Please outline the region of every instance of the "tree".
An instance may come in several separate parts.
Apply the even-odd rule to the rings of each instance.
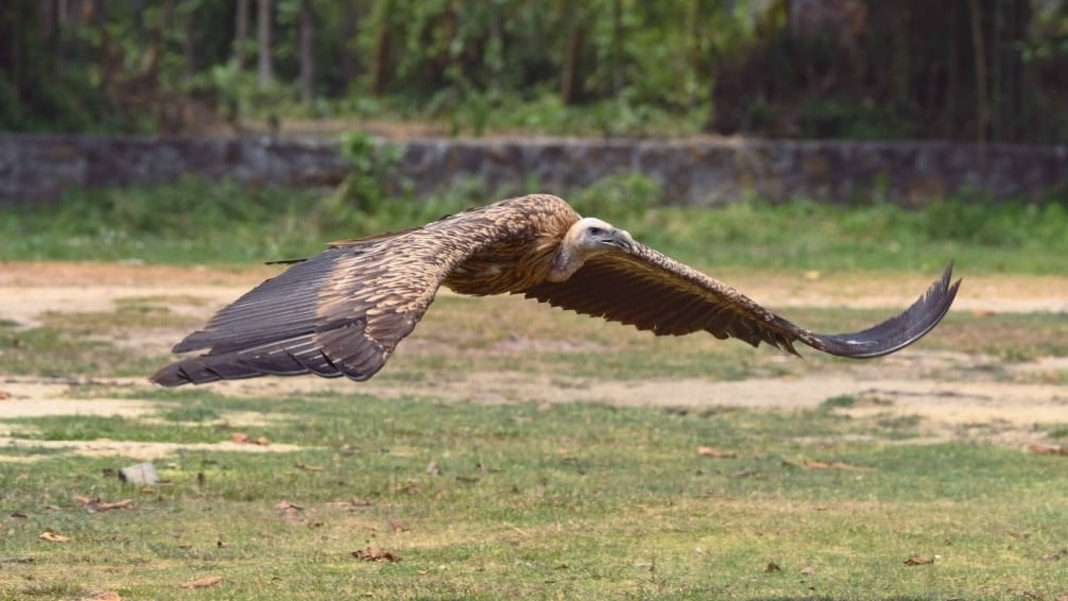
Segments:
[[[314,66],[313,43],[314,25],[312,0],[301,0],[300,7],[300,86],[302,103],[311,104],[314,94]]]
[[[272,85],[274,80],[271,37],[272,15],[271,0],[258,0],[258,80],[260,89],[267,89]]]
[[[234,62],[238,71],[243,70],[245,65],[248,35],[249,15],[249,0],[237,0],[235,31],[235,37],[233,46],[234,58]]]

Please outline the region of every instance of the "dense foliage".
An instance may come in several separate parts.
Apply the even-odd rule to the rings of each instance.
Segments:
[[[456,133],[507,130],[615,135],[665,135],[695,133],[701,129],[783,136],[856,137],[935,137],[964,139],[1049,141],[1068,139],[1068,120],[1062,107],[1068,92],[1068,0],[680,0],[660,3],[635,0],[359,0],[159,0],[154,2],[89,0],[4,0],[0,14],[0,129],[14,131],[196,132],[245,129],[252,123],[272,125],[297,117],[391,118],[445,120]]]

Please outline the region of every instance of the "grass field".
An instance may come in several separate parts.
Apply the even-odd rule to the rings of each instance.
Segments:
[[[79,258],[130,259],[178,266],[6,263],[0,270],[0,501],[0,599],[701,599],[1062,600],[1068,598],[1068,457],[1055,453],[1068,437],[1068,315],[1030,299],[1064,300],[1063,258],[1007,236],[1010,225],[988,225],[988,240],[921,230],[916,215],[883,207],[850,216],[833,209],[745,205],[719,213],[642,212],[632,228],[643,239],[659,240],[783,309],[786,316],[818,329],[847,329],[879,320],[918,293],[952,255],[965,279],[960,308],[918,346],[884,360],[857,364],[805,353],[805,360],[704,337],[659,338],[511,298],[474,300],[443,295],[380,375],[364,384],[306,378],[256,381],[171,391],[152,388],[144,378],[167,360],[167,347],[267,271],[248,260],[313,251],[325,230],[306,230],[278,247],[256,246],[253,225],[235,227],[230,239],[206,222],[204,236],[184,240],[172,223],[154,235],[135,225],[118,228],[111,248],[87,233]],[[61,259],[68,254],[81,207],[53,215],[55,231],[26,214],[3,225],[34,235],[1,241],[4,257]],[[116,470],[151,459],[164,481],[147,487],[123,484]],[[790,237],[789,211],[810,219]],[[216,262],[203,250],[208,239],[223,242]]]

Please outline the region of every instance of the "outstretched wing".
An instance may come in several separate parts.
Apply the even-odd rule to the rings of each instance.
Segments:
[[[824,335],[803,328],[768,310],[736,290],[641,244],[634,244],[632,249],[593,256],[568,280],[558,283],[543,283],[524,291],[525,296],[559,307],[652,331],[658,335],[679,335],[706,331],[720,339],[738,338],[754,346],[766,343],[796,354],[794,343],[799,342],[823,352],[845,357],[870,358],[892,353],[918,340],[941,321],[955,298],[960,282],[951,283],[952,263],[936,282],[903,313],[868,329],[855,333]]]
[[[311,373],[326,377],[346,376],[357,381],[367,380],[384,365],[400,340],[410,333],[430,305],[441,282],[454,267],[499,231],[468,218],[466,229],[455,220],[441,227],[442,222],[388,236],[338,243],[313,258],[297,262],[279,276],[264,282],[215,315],[203,330],[192,333],[172,349],[177,353],[208,349],[206,354],[181,360],[158,371],[151,380],[166,386],[254,377],[262,375],[295,375]]]

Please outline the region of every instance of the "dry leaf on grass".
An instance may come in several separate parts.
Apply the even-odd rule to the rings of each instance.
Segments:
[[[916,566],[933,564],[935,561],[935,556],[922,556],[918,554],[913,554],[902,563],[907,566]]]
[[[3,390],[0,390],[0,400],[9,400],[13,398],[11,393],[8,392]]]
[[[801,574],[806,575],[812,575],[815,573],[815,569],[813,566],[809,565],[810,566],[807,566],[801,570]]]
[[[254,440],[254,444],[261,446],[268,446],[270,443],[267,437],[263,436],[261,436]]]
[[[379,548],[375,546],[369,546],[365,549],[353,551],[352,554],[355,558],[367,561],[376,561],[397,562],[402,559],[391,552]]]
[[[1068,548],[1064,548],[1053,552],[1044,554],[1042,559],[1048,561],[1058,561],[1068,556]]]
[[[234,443],[242,444],[246,444],[251,442],[251,437],[247,433],[241,432],[232,433],[231,438]]]
[[[1055,455],[1068,456],[1068,448],[1059,445],[1033,443],[1027,445],[1026,449],[1029,453],[1044,455]]]
[[[188,589],[196,589],[213,587],[219,584],[223,581],[223,577],[213,576],[205,577],[181,584],[181,588]]]
[[[21,512],[17,511],[10,513],[9,516],[10,518],[15,519],[27,519],[28,517],[27,515]]]
[[[74,499],[84,506],[89,513],[95,513],[104,512],[117,509],[127,509],[133,507],[133,499],[126,499],[115,502],[104,502],[98,498],[93,499],[83,496],[78,496]]]
[[[764,569],[764,572],[768,573],[781,571],[781,568],[776,562],[772,561],[768,562]]]
[[[697,450],[698,455],[714,458],[735,458],[739,455],[734,451],[724,450],[705,446],[699,446]]]
[[[290,510],[296,510],[298,511],[303,510],[303,507],[296,504],[292,503],[287,500],[283,499],[274,506],[275,510],[283,511]]]
[[[79,601],[122,601],[120,595],[113,591],[101,591],[86,597],[82,597]]]
[[[299,469],[306,471],[317,472],[321,472],[325,470],[325,467],[309,465],[302,463],[296,463],[295,466]]]
[[[828,462],[817,460],[787,460],[783,459],[783,465],[804,469],[839,469],[849,471],[868,471],[873,468],[858,466],[839,461],[832,461]]]
[[[371,506],[371,501],[358,497],[353,497],[352,499],[343,501],[329,501],[324,504],[327,506],[347,511],[353,511],[358,508]]]
[[[56,533],[50,530],[47,530],[40,535],[39,536],[40,539],[49,542],[65,543],[71,541],[70,537],[64,536]]]
[[[400,521],[395,519],[388,519],[387,522],[390,532],[394,533],[406,532],[410,530]]]

